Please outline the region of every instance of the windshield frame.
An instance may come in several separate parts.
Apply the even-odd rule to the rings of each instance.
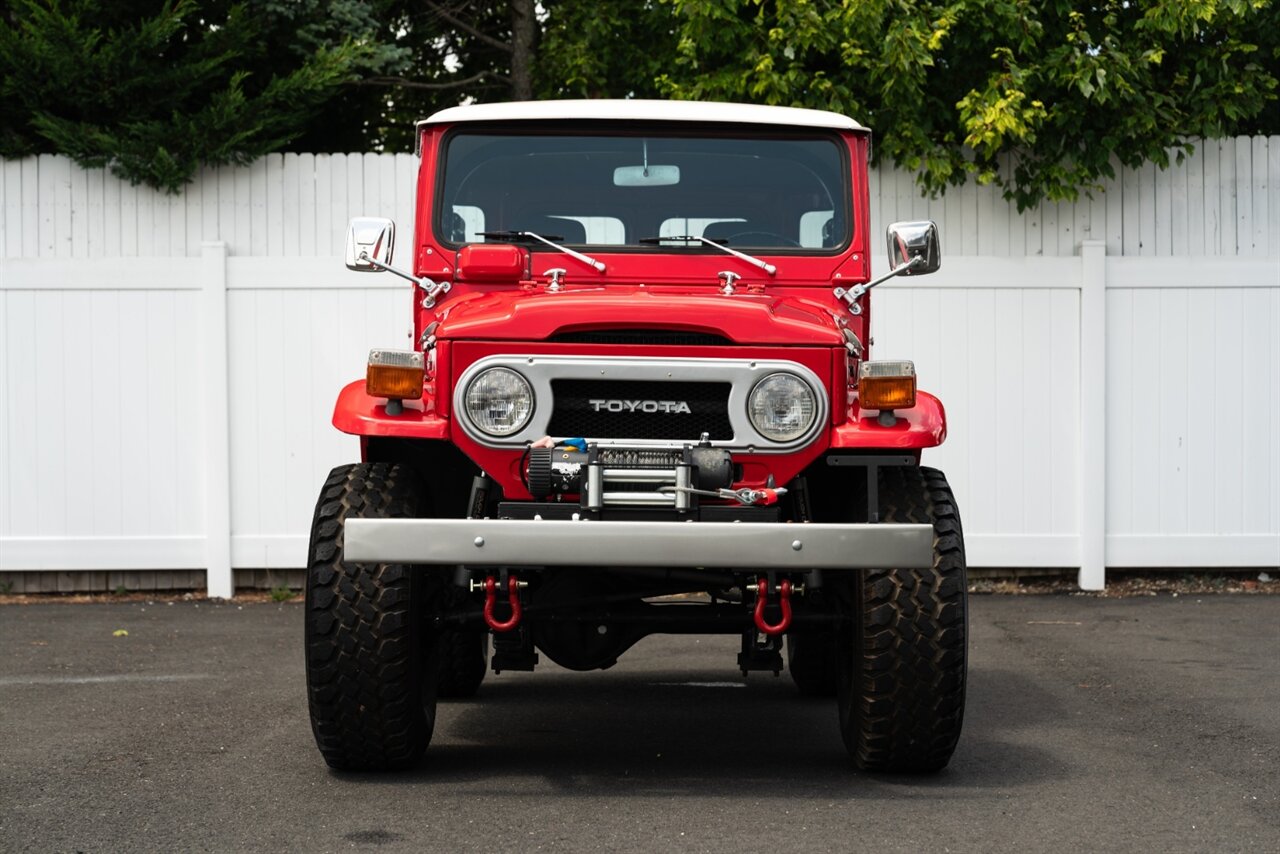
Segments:
[[[855,199],[854,176],[849,141],[840,131],[821,127],[800,127],[789,129],[783,126],[718,122],[699,123],[648,120],[628,123],[624,128],[617,120],[574,120],[511,122],[466,122],[447,127],[437,141],[429,234],[440,247],[455,251],[469,242],[451,240],[445,230],[445,195],[449,145],[460,135],[528,137],[533,136],[591,136],[640,139],[667,138],[827,142],[835,148],[839,171],[839,185],[832,188],[842,195],[832,201],[843,203],[844,234],[840,244],[828,247],[727,245],[753,255],[819,258],[840,256],[849,252],[863,224],[856,221],[860,211]],[[692,245],[665,243],[646,245],[637,242],[651,235],[629,235],[629,243],[564,243],[571,246],[587,249],[593,254],[702,256],[718,254],[721,250],[699,243]],[[555,251],[536,244],[529,247],[531,251]]]

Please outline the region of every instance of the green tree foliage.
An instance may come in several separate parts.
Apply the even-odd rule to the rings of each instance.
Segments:
[[[834,110],[856,118],[876,130],[875,153],[919,173],[923,190],[936,193],[971,178],[1000,185],[1020,206],[1073,197],[1112,174],[1114,157],[1128,166],[1182,155],[1191,137],[1280,132],[1280,0],[954,0],[7,0],[0,0],[0,154],[13,157],[36,151],[62,151],[89,165],[107,164],[124,177],[174,190],[202,163],[241,162],[268,150],[405,150],[413,145],[413,120],[458,103],[541,97],[675,97],[805,106]]]
[[[373,151],[380,133],[394,118],[394,102],[389,102],[388,93],[357,88],[357,83],[377,76],[406,74],[413,67],[414,51],[396,0],[248,0],[246,8],[256,17],[260,32],[253,55],[240,58],[260,80],[286,76],[319,56],[346,48],[349,65],[348,80],[327,90],[319,107],[299,114],[299,131],[283,148],[296,151]],[[201,9],[227,8],[244,4],[246,0],[197,0]]]
[[[538,98],[660,98],[659,79],[674,63],[677,43],[677,20],[670,5],[654,0],[558,0],[546,5],[548,16],[535,67]]]
[[[255,3],[252,9],[240,4],[181,0],[174,2],[126,2],[122,0],[15,0],[0,14],[0,106],[6,118],[0,133],[0,153],[8,158],[45,150],[66,153],[85,166],[107,166],[123,178],[176,192],[202,163],[242,162],[279,148],[306,131],[308,123],[345,83],[399,59],[393,49],[369,36],[373,19],[367,3],[312,0]]]
[[[1060,0],[671,0],[679,22],[678,56],[660,80],[662,90],[673,97],[730,100],[824,108],[854,116],[877,130],[877,153],[919,173],[924,190],[938,192],[971,176],[1000,185],[1023,208],[1044,199],[1071,199],[1113,173],[1112,156],[1133,167],[1148,159],[1167,166],[1170,150],[1182,157],[1189,137],[1222,135],[1253,129],[1276,99],[1280,18],[1270,0],[1100,0],[1092,5]]]
[[[414,146],[414,122],[438,110],[466,101],[483,102],[513,100],[513,17],[510,3],[479,0],[396,0],[385,13],[395,22],[396,42],[410,53],[404,72],[364,76],[352,90],[362,104],[378,103],[381,113],[378,122],[366,122],[363,149],[406,150]],[[533,0],[524,0],[531,13]]]
[[[675,60],[676,20],[672,7],[657,0],[465,0],[399,0],[383,13],[393,22],[396,43],[411,51],[408,73],[364,77],[357,85],[364,104],[379,103],[379,119],[365,122],[365,147],[401,151],[413,145],[413,121],[463,101],[480,103],[535,98],[660,97],[657,78]],[[521,21],[536,23],[526,46],[518,50],[516,44]]]

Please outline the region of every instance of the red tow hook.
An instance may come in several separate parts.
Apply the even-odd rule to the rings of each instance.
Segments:
[[[523,614],[519,598],[519,590],[520,584],[515,575],[511,574],[508,581],[508,596],[511,613],[510,617],[505,621],[498,621],[494,616],[497,582],[493,576],[488,576],[484,582],[485,594],[485,600],[483,608],[483,615],[486,623],[494,632],[507,632],[517,627]]]
[[[790,600],[792,589],[792,585],[789,579],[783,579],[779,585],[781,617],[777,624],[768,624],[763,616],[768,603],[768,582],[766,578],[760,577],[756,586],[757,590],[757,599],[754,610],[754,621],[757,628],[763,633],[771,636],[781,634],[789,628],[792,618],[792,612]]]

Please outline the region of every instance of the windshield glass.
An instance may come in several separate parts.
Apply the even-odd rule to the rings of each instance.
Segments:
[[[566,244],[669,252],[673,246],[696,251],[716,251],[688,238],[705,237],[736,248],[814,253],[838,251],[848,241],[851,228],[848,168],[837,138],[818,134],[782,138],[679,133],[667,130],[625,136],[601,133],[541,133],[507,134],[463,128],[447,139],[444,156],[442,204],[437,206],[436,233],[449,244],[502,240],[502,232],[531,231]]]

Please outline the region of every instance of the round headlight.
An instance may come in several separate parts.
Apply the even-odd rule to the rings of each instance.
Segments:
[[[764,378],[752,389],[748,401],[748,413],[752,424],[764,437],[777,442],[787,442],[795,440],[807,433],[813,425],[817,409],[814,393],[808,384],[794,375],[786,373],[775,373]]]
[[[524,427],[533,411],[533,396],[529,383],[518,373],[505,367],[494,367],[481,372],[469,384],[466,390],[465,401],[467,416],[476,427],[487,434],[500,437],[514,434]]]

